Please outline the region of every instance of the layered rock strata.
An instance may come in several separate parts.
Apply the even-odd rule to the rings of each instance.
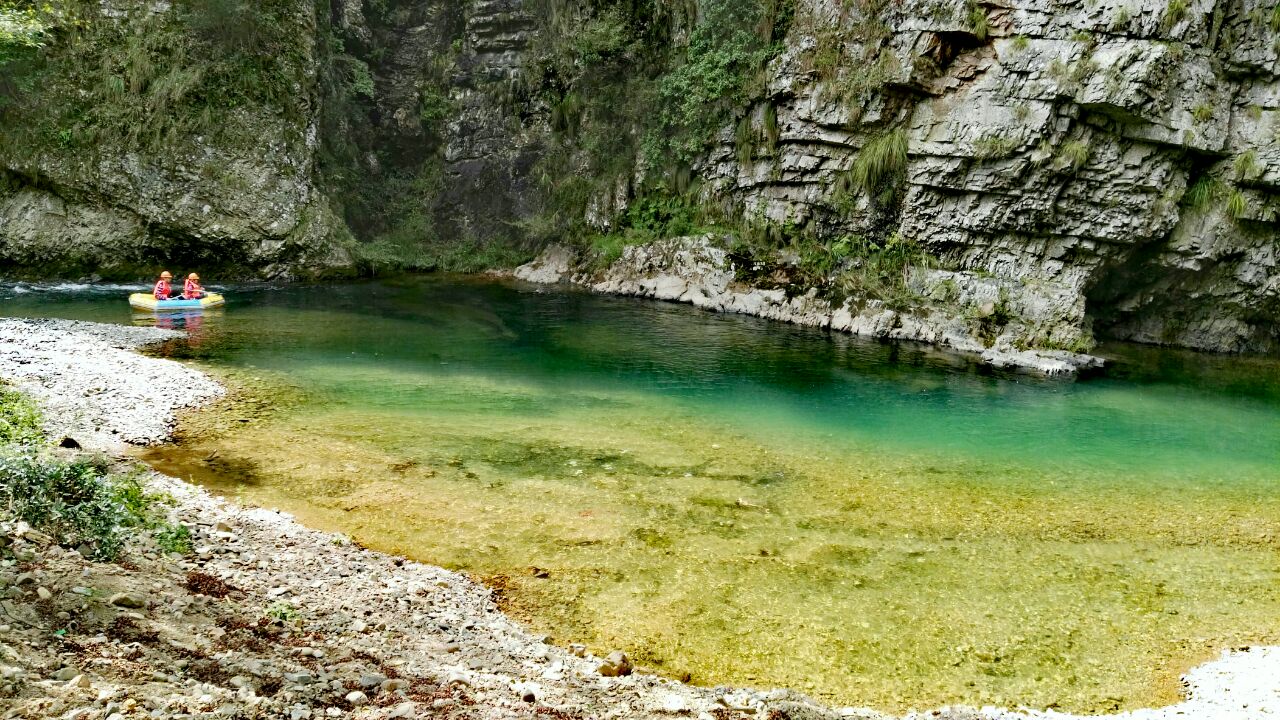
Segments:
[[[1020,292],[1012,302],[1005,283],[969,272],[922,270],[913,273],[909,283],[921,297],[940,297],[940,301],[906,308],[894,307],[882,301],[853,298],[836,301],[820,296],[816,288],[795,296],[780,288],[762,288],[740,280],[732,258],[721,246],[724,240],[710,236],[697,236],[628,247],[617,261],[602,270],[585,269],[573,249],[554,245],[534,261],[515,270],[516,279],[545,284],[571,282],[599,293],[624,295],[687,303],[711,311],[743,314],[881,339],[921,341],[980,357],[983,362],[998,367],[1012,367],[1050,375],[1070,374],[1103,366],[1101,358],[1064,350],[1028,349],[1020,340],[1035,329],[1029,324],[1061,316],[1063,297]]]

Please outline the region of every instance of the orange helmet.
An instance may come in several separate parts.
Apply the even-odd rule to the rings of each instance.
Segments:
[[[198,274],[194,273],[190,273],[187,279],[192,280],[199,280],[199,278]]]
[[[167,270],[162,272],[160,275],[161,278],[171,278],[173,277],[171,273]]]

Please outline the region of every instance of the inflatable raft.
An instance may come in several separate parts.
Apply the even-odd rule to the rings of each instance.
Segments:
[[[156,300],[152,294],[146,293],[134,293],[129,296],[129,303],[134,309],[155,312],[186,311],[209,309],[222,306],[226,302],[222,295],[215,293],[208,293],[200,299],[189,299],[176,298],[165,300]]]

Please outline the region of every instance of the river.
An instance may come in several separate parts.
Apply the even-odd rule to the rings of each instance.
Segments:
[[[192,332],[156,352],[201,365],[246,393],[184,419],[181,443],[141,453],[153,466],[241,500],[283,509],[318,527],[347,533],[366,545],[472,573],[495,587],[506,610],[560,643],[626,650],[644,667],[699,683],[794,687],[829,701],[895,710],[957,702],[1034,706],[1089,712],[1170,702],[1178,697],[1178,673],[1228,647],[1280,640],[1280,361],[1108,344],[1108,371],[1076,381],[993,371],[970,360],[915,344],[886,344],[681,306],[463,277],[438,276],[334,286],[229,287],[226,310],[163,320]],[[123,286],[33,285],[0,284],[0,314],[156,324],[129,311]]]

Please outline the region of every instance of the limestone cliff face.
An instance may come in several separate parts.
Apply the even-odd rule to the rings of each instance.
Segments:
[[[907,3],[880,16],[889,30],[874,49],[854,40],[865,18],[835,3],[804,1],[786,51],[772,66],[768,95],[749,111],[757,121],[776,112],[775,150],[742,162],[728,130],[701,169],[717,192],[780,221],[820,223],[831,232],[864,231],[886,212],[911,237],[960,270],[976,271],[1012,282],[1008,290],[1042,328],[1036,340],[1062,347],[1093,330],[1116,337],[1209,349],[1275,351],[1280,345],[1280,217],[1280,34],[1271,23],[1274,7],[1254,2],[1156,2],[1044,3],[1027,0],[996,4]],[[896,128],[906,128],[908,161],[901,206],[879,209],[863,197],[851,211],[841,206],[834,191],[868,142]],[[875,86],[850,103],[839,91],[871,72],[880,73]],[[835,51],[843,61],[825,76],[814,68],[814,54]]]
[[[1103,336],[1218,350],[1276,352],[1280,344],[1280,12],[1271,0],[1099,0],[1095,2],[908,0],[899,3],[798,0],[785,4],[786,28],[745,101],[730,109],[719,132],[679,171],[699,201],[739,220],[801,230],[812,239],[905,237],[938,260],[908,280],[926,315],[940,318],[989,346],[1081,349]],[[538,72],[555,18],[593,18],[646,4],[557,0],[436,0],[425,2],[337,0],[325,6],[277,1],[289,6],[301,38],[288,57],[300,67],[292,111],[249,104],[227,113],[240,141],[195,137],[162,154],[102,143],[90,152],[0,147],[0,258],[9,265],[68,273],[114,257],[127,266],[194,253],[227,257],[258,274],[295,275],[354,267],[376,229],[362,229],[360,216],[381,213],[341,198],[328,178],[344,177],[348,188],[375,187],[373,195],[420,194],[410,211],[438,242],[468,248],[479,243],[523,244],[549,213],[548,197],[564,190],[617,148],[600,142],[553,154],[576,125],[607,122],[602,112],[566,123],[563,118],[590,88],[547,87],[566,80]],[[662,171],[636,156],[619,159],[626,170],[597,185],[584,213],[587,225],[609,232],[642,195],[646,177]],[[668,68],[679,68],[689,32],[707,3],[653,1],[672,30],[653,35],[656,20],[631,24],[645,31],[631,41],[671,44]],[[354,68],[367,67],[372,83],[352,113],[326,123],[325,77],[360,78],[357,71],[334,73],[335,42]],[[334,172],[325,145],[344,132],[356,135],[347,163]],[[166,4],[126,3],[116,22],[140,24],[140,14],[174,12]],[[904,150],[905,162],[886,169],[866,160],[887,150]],[[419,172],[417,185],[385,184],[404,167]],[[640,137],[645,128],[620,125],[617,137]],[[775,260],[789,263],[785,241]]]

